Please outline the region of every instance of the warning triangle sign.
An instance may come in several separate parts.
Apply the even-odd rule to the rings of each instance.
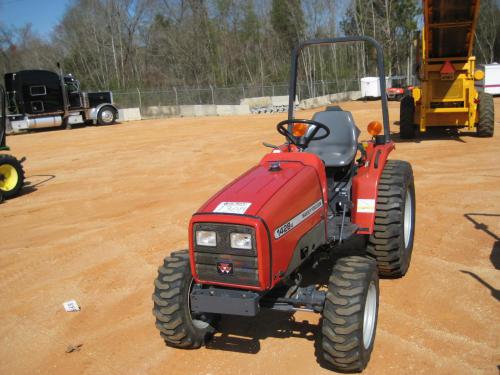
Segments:
[[[450,61],[446,60],[441,68],[440,73],[443,74],[454,74],[455,72],[455,70],[453,66]]]

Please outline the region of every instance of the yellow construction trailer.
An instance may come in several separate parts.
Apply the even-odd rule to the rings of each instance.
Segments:
[[[494,128],[494,107],[492,95],[476,91],[475,82],[484,79],[484,72],[475,68],[475,58],[472,54],[479,9],[479,0],[423,0],[424,23],[419,44],[419,53],[417,53],[417,70],[420,86],[414,88],[411,94],[404,97],[401,102],[400,113],[400,137],[407,139],[414,138],[417,129],[424,133],[428,127],[443,126],[465,127],[471,130],[476,129],[477,135],[487,137],[493,136]]]

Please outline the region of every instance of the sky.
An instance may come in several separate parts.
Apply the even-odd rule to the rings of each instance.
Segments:
[[[33,31],[41,37],[45,38],[49,37],[53,29],[61,19],[67,7],[73,0],[0,0],[0,23],[6,26],[21,27],[31,22]]]

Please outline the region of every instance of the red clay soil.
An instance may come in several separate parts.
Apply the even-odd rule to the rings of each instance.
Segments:
[[[297,313],[292,317],[267,311],[255,319],[228,317],[221,320],[221,331],[207,348],[185,351],[166,347],[154,326],[151,296],[158,266],[171,251],[187,247],[187,227],[190,216],[208,197],[259,160],[268,150],[260,142],[280,143],[282,139],[275,131],[275,125],[285,114],[224,117],[166,119],[11,136],[7,139],[16,157],[26,156],[25,168],[29,185],[21,196],[0,205],[0,374],[66,373],[141,374],[302,374],[330,374],[316,361],[314,339],[319,334],[317,314]],[[399,142],[397,124],[392,126],[397,146],[391,158],[411,161],[415,175],[417,199],[416,237],[411,268],[404,279],[381,281],[380,314],[375,346],[366,374],[498,374],[500,361],[500,275],[500,98],[496,98],[496,137],[478,138],[464,132],[457,135],[433,132],[417,142]],[[380,118],[379,102],[350,102],[343,105],[353,113],[359,127],[364,129],[370,120]],[[66,313],[61,303],[73,298],[83,307],[80,312]],[[398,103],[390,103],[391,121],[398,120]],[[80,346],[79,350],[66,354],[67,345]],[[312,110],[298,114],[310,118]]]

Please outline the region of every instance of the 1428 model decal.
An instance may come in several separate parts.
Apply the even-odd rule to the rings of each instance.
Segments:
[[[299,224],[305,220],[318,210],[323,206],[322,200],[320,199],[302,212],[286,223],[282,225],[275,230],[274,235],[275,239],[278,239],[290,231]]]

